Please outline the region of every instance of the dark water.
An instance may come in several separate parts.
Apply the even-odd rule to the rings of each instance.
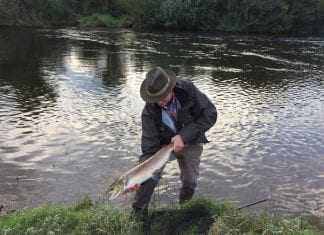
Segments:
[[[140,152],[140,135],[141,131],[140,114],[144,104],[139,95],[139,87],[147,70],[155,65],[174,70],[181,78],[191,80],[208,95],[218,108],[219,116],[217,124],[207,133],[210,143],[205,145],[197,194],[229,200],[240,205],[267,198],[268,202],[259,206],[263,208],[276,209],[291,213],[303,213],[324,216],[324,110],[324,38],[281,38],[181,33],[137,33],[130,31],[108,32],[104,30],[50,29],[34,29],[0,28],[0,203],[7,209],[18,207],[35,206],[46,203],[71,204],[88,194],[99,200],[108,200],[104,192],[113,179],[134,165]],[[176,204],[179,185],[177,164],[173,162],[166,167],[164,177],[151,204]],[[118,199],[112,202],[114,206],[122,207],[129,206],[131,195],[125,199]]]

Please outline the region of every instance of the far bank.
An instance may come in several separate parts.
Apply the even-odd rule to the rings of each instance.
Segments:
[[[73,26],[104,27],[113,28],[117,27],[139,29],[180,30],[242,33],[257,34],[297,34],[307,36],[315,36],[324,35],[324,0],[298,0],[294,1],[284,0],[271,1],[267,0],[253,1],[246,0],[239,3],[235,0],[184,1],[180,0],[172,1],[143,0],[139,1],[131,0],[112,1],[108,0],[99,2],[88,0],[77,1],[73,0],[49,0],[41,1],[19,0],[1,0],[0,5],[0,26],[17,26],[60,27]]]

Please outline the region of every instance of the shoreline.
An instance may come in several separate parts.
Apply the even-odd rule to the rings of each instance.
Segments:
[[[290,232],[308,234],[321,234],[324,230],[324,218],[318,218],[317,224],[307,218],[292,216],[287,217],[279,213],[272,213],[264,212],[260,214],[254,214],[244,210],[240,210],[228,203],[209,198],[196,198],[182,205],[163,206],[149,209],[149,214],[147,219],[143,220],[137,215],[133,216],[130,210],[114,208],[106,203],[94,202],[87,196],[72,207],[44,205],[40,207],[18,210],[6,213],[7,214],[0,213],[0,231],[10,232],[13,234],[32,229],[41,232],[60,231],[68,234],[79,231],[88,232],[101,230],[107,232],[130,234],[140,234],[148,228],[141,223],[148,223],[150,231],[161,231],[160,229],[171,231],[181,228],[180,232],[189,227],[190,231],[197,231],[197,227],[204,227],[204,234],[217,234],[224,229],[230,231],[238,231],[243,233],[250,232],[263,235],[266,231],[270,232],[281,231],[281,234],[286,234],[285,231]],[[114,224],[119,226],[112,226],[111,221],[115,221]],[[191,221],[189,225],[187,221]],[[177,224],[176,228],[173,226]]]

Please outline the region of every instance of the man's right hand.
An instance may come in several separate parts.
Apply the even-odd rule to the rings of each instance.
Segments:
[[[173,151],[176,152],[180,152],[184,147],[184,143],[181,136],[179,134],[175,136],[171,139],[171,143],[175,144],[174,145]]]

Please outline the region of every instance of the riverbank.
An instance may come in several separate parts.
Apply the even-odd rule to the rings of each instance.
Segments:
[[[0,234],[91,234],[207,234],[211,235],[222,234],[317,234],[323,234],[323,231],[316,227],[312,226],[301,218],[286,218],[279,214],[270,214],[264,213],[260,215],[249,214],[234,207],[230,204],[210,199],[202,198],[195,199],[181,206],[177,205],[165,208],[157,208],[150,210],[148,217],[144,220],[140,216],[132,215],[129,211],[113,208],[102,203],[93,203],[90,198],[86,197],[73,207],[56,207],[47,205],[37,208],[21,210],[4,215],[0,217]]]
[[[174,1],[162,1],[146,0],[138,1],[130,0],[112,1],[108,0],[99,2],[90,0],[76,1],[72,0],[42,1],[12,0],[2,0],[0,4],[0,26],[61,26],[81,25],[114,27],[118,26],[136,28],[188,30],[195,31],[216,31],[240,33],[265,34],[301,34],[311,36],[323,35],[324,9],[324,0],[314,0],[310,1],[300,0],[291,1],[285,0],[278,0],[270,2],[266,0],[252,1],[243,1],[238,4],[236,0],[203,1],[199,2],[178,0]]]

